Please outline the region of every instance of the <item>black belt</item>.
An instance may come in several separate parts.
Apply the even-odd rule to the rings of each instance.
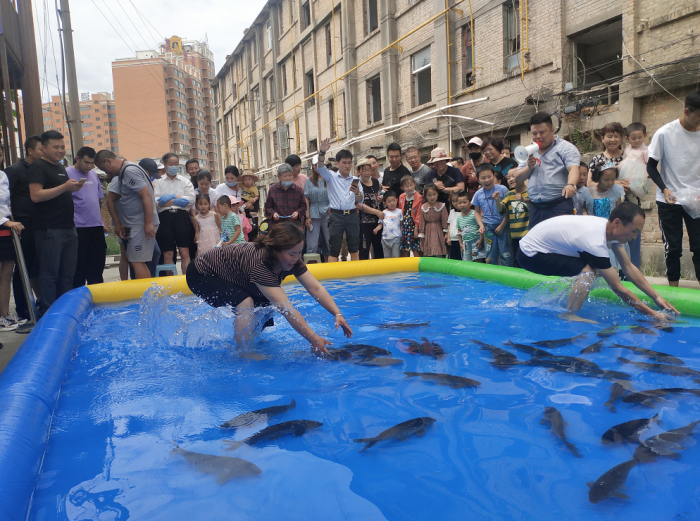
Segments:
[[[356,208],[349,210],[343,210],[335,209],[331,208],[329,212],[344,215],[350,215],[358,212]]]

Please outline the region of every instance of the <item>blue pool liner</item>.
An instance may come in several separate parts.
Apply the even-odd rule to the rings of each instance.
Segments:
[[[86,286],[67,292],[55,302],[34,328],[0,376],[0,519],[4,521],[25,520],[28,513],[46,445],[53,411],[58,399],[59,391],[77,342],[79,327],[93,307],[92,295]]]

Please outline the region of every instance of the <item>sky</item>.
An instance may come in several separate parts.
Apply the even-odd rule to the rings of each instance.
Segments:
[[[225,56],[231,53],[265,3],[237,0],[120,0],[70,0],[70,6],[79,93],[113,92],[111,64],[115,59],[134,56],[136,50],[157,49],[157,43],[172,35],[203,41],[206,37],[213,53],[216,72],[223,65]],[[42,98],[45,102],[58,93],[57,85],[61,85],[61,57],[57,26],[56,5],[60,0],[33,0],[37,53],[42,84]]]

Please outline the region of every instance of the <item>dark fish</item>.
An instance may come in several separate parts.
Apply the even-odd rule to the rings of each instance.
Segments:
[[[398,365],[403,363],[403,360],[399,359],[382,357],[377,357],[369,356],[358,360],[354,362],[356,365],[381,367],[386,366]]]
[[[569,451],[577,457],[581,458],[582,456],[574,444],[570,443],[567,439],[565,432],[565,426],[569,424],[564,420],[560,412],[554,407],[549,406],[544,409],[544,418],[539,423],[544,423],[549,422],[551,426],[550,431],[563,442]]]
[[[605,328],[597,332],[597,336],[601,338],[608,338],[613,335],[617,333],[619,326],[615,325],[613,325]]]
[[[694,394],[700,397],[700,389],[670,388],[663,388],[661,389],[648,390],[631,393],[623,397],[622,401],[626,403],[639,403],[650,407],[654,407],[653,402],[670,394]]]
[[[621,424],[616,425],[606,431],[602,436],[601,441],[605,444],[625,442],[639,443],[639,436],[642,431],[648,428],[650,424],[658,420],[658,414],[657,414],[650,418],[632,420]]]
[[[624,349],[629,350],[653,360],[656,362],[667,363],[677,365],[685,365],[684,361],[672,355],[640,347],[624,345],[616,343],[612,346]]]
[[[334,361],[338,361],[352,359],[353,355],[350,351],[343,349],[328,348],[329,355],[323,357],[327,360]]]
[[[604,339],[602,339],[599,341],[594,343],[580,351],[583,354],[597,353],[600,352],[601,348],[603,347]]]
[[[546,351],[530,346],[530,345],[514,343],[510,340],[502,343],[505,345],[507,345],[519,350],[527,353],[534,357],[550,356],[551,354],[550,352]]]
[[[621,397],[627,392],[632,390],[630,382],[614,381],[611,387],[611,391],[609,399],[604,405],[604,406],[609,408],[610,412],[616,413],[616,409],[613,404]]]
[[[517,360],[516,356],[508,351],[501,349],[489,344],[473,339],[470,341],[475,343],[483,350],[491,352],[494,356],[494,360],[491,364],[503,370],[509,366],[517,364]]]
[[[229,451],[237,449],[244,444],[253,445],[263,441],[267,441],[276,439],[286,435],[293,435],[297,437],[302,435],[309,429],[321,427],[323,424],[319,422],[306,420],[292,420],[285,422],[269,426],[255,434],[241,441],[223,440],[230,445],[225,450]]]
[[[589,501],[592,503],[598,503],[606,499],[613,497],[621,499],[631,499],[626,495],[618,490],[623,488],[631,469],[635,467],[639,462],[633,459],[618,465],[606,472],[593,483],[587,483],[590,488],[589,493]]]
[[[182,455],[187,462],[196,468],[199,472],[207,474],[213,474],[217,476],[217,484],[221,485],[235,478],[240,477],[254,475],[258,475],[262,473],[261,469],[251,462],[236,457],[218,456],[188,451],[176,445],[172,452],[176,454]]]
[[[274,416],[284,413],[296,407],[296,403],[293,398],[289,405],[274,406],[241,414],[226,422],[219,427],[224,428],[231,428],[248,427],[260,422],[263,422]]]
[[[646,462],[653,461],[659,456],[675,458],[679,457],[678,451],[686,448],[679,444],[692,434],[696,426],[700,421],[695,421],[683,427],[664,432],[641,442],[635,451],[634,458],[641,462]]]
[[[611,370],[604,370],[602,376],[605,379],[610,381],[617,380],[627,380],[631,379],[631,375],[623,372]]]
[[[410,329],[429,326],[431,322],[429,320],[428,322],[418,323],[395,323],[381,324],[377,325],[378,329],[391,330],[397,330]]]
[[[641,326],[637,325],[629,327],[632,334],[643,334],[655,336],[658,334],[656,332],[648,328]]]
[[[377,436],[373,438],[354,439],[353,441],[366,444],[364,448],[359,451],[362,452],[375,445],[376,443],[394,438],[403,441],[410,435],[415,434],[419,436],[423,436],[426,427],[437,421],[433,418],[429,417],[419,417],[401,423],[382,432]]]
[[[476,387],[482,384],[481,382],[471,379],[463,377],[440,373],[429,373],[403,372],[408,377],[420,377],[425,380],[431,380],[438,384],[448,386],[454,389],[466,387]]]
[[[441,346],[434,342],[430,341],[426,338],[422,336],[423,343],[419,344],[415,341],[408,341],[409,343],[407,351],[412,354],[419,354],[439,359],[445,356],[446,354]]]
[[[353,352],[355,356],[363,357],[370,356],[386,356],[391,355],[391,352],[385,349],[370,345],[360,344],[346,344],[344,347],[345,350]]]
[[[691,377],[694,382],[700,383],[700,371],[699,371],[685,367],[680,367],[672,365],[652,363],[648,363],[631,361],[622,357],[618,357],[618,360],[622,362],[648,371],[676,376],[686,376]]]
[[[555,348],[560,347],[571,344],[576,340],[585,337],[588,333],[582,333],[582,334],[567,339],[549,340],[539,341],[531,343],[535,346],[551,348]]]
[[[650,319],[638,319],[638,321],[643,322],[649,323],[652,328],[669,333],[673,333],[673,326],[669,322],[663,321],[657,321],[659,320],[648,318]],[[675,323],[680,323],[679,321]]]

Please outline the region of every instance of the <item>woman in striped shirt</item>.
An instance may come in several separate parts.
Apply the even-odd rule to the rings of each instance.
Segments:
[[[245,347],[252,342],[254,334],[254,310],[259,307],[274,306],[288,321],[295,330],[311,343],[312,351],[317,354],[328,354],[326,347],[330,342],[316,334],[292,305],[280,284],[288,276],[293,274],[312,297],[325,309],[334,316],[336,329],[340,326],[348,339],[352,336],[352,331],[333,299],[309,271],[301,259],[303,246],[303,232],[292,223],[282,223],[270,229],[267,235],[259,236],[254,243],[234,244],[214,249],[195,259],[188,267],[186,275],[187,283],[192,292],[214,307],[228,306],[235,307],[237,311],[234,323],[234,338],[239,347]],[[274,325],[273,320],[269,319],[262,328]]]

